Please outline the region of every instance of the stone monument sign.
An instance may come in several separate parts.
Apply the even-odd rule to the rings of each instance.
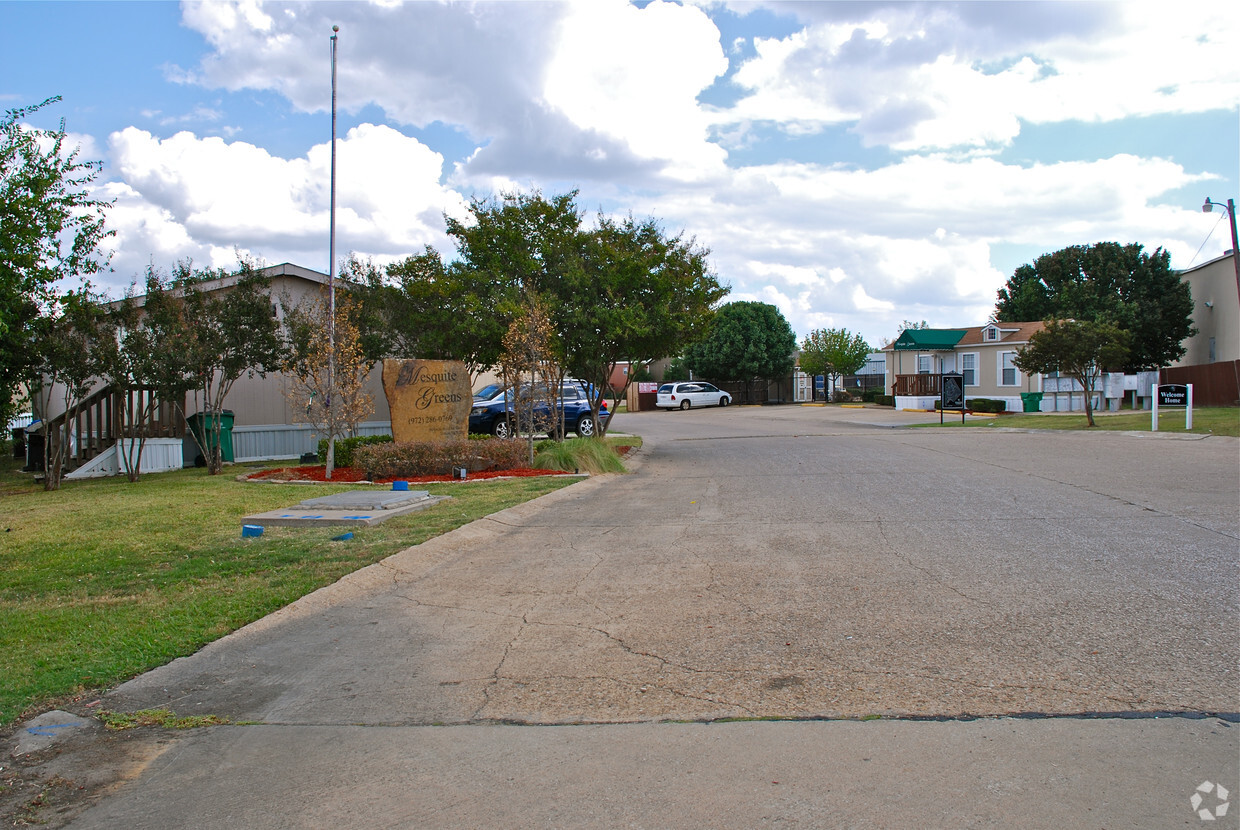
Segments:
[[[472,403],[472,393],[469,374],[463,362],[413,359],[397,360],[387,359],[383,361],[382,379],[391,414],[392,435],[395,442],[462,440],[467,438],[468,418]]]

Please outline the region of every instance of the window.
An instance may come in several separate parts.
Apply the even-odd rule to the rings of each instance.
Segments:
[[[961,353],[960,358],[961,373],[963,376],[963,382],[965,386],[977,386],[977,365],[978,353]]]
[[[1004,386],[1016,386],[1020,384],[1020,374],[1014,363],[1016,352],[1013,351],[1009,352],[1003,352],[999,354],[1000,368],[1000,380],[999,385]]]
[[[983,335],[984,341],[996,341],[1000,339],[998,329],[994,326],[989,326],[984,330]]]
[[[929,374],[931,371],[931,355],[919,355],[917,357],[917,370],[919,374]]]

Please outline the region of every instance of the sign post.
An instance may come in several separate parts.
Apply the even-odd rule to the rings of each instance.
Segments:
[[[1192,430],[1192,416],[1193,384],[1154,384],[1151,389],[1152,407],[1152,431],[1158,431],[1159,425],[1159,407],[1185,408],[1186,412],[1185,421],[1185,430]]]
[[[941,396],[940,405],[940,424],[944,422],[944,412],[948,410],[959,410],[961,415],[961,421],[964,425],[966,412],[963,379],[963,374],[953,372],[941,374],[940,379]]]

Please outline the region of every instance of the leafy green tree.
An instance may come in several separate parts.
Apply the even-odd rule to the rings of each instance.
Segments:
[[[640,365],[674,355],[703,334],[713,313],[712,306],[726,294],[707,262],[708,251],[682,236],[667,236],[653,218],[639,221],[630,216],[620,222],[601,215],[596,229],[582,236],[582,268],[566,270],[565,278],[553,287],[558,311],[557,319],[568,372],[590,385],[593,422],[600,425],[594,436],[602,438],[610,424],[601,425],[598,413],[616,368],[623,363]],[[623,388],[614,391],[613,410],[636,375],[628,374]]]
[[[33,341],[40,317],[60,315],[57,284],[66,279],[83,281],[106,265],[107,257],[98,248],[109,232],[105,230],[105,210],[111,203],[92,198],[88,192],[102,163],[79,161],[77,149],[69,150],[63,120],[57,130],[31,129],[21,122],[60,98],[52,97],[35,106],[7,111],[0,121],[0,423],[7,423],[13,413],[14,395],[20,383],[31,375],[37,349]]]
[[[1147,255],[1141,245],[1104,242],[1089,246],[1073,246],[1038,257],[1032,265],[1021,265],[998,293],[996,320],[1004,322],[1068,319],[1112,324],[1129,333],[1129,355],[1117,365],[1128,372],[1164,367],[1184,355],[1183,340],[1195,333],[1191,318],[1193,306],[1190,288],[1170,267],[1170,255],[1160,248]]]
[[[864,338],[859,334],[853,334],[845,329],[818,329],[812,331],[804,340],[801,347],[800,365],[803,372],[812,376],[825,375],[830,381],[830,387],[834,388],[842,376],[853,374],[865,365],[866,359],[871,350]]]
[[[677,356],[669,362],[663,374],[662,381],[666,382],[683,381],[689,380],[690,376],[689,370],[687,366],[687,362],[683,356]]]
[[[751,382],[757,379],[773,379],[788,375],[793,368],[796,337],[787,321],[775,306],[755,301],[738,301],[723,305],[716,313],[709,334],[686,351],[686,360],[695,374],[721,382]]]
[[[243,260],[235,273],[218,270],[195,271],[189,262],[180,263],[168,281],[152,269],[148,274],[144,308],[144,323],[165,352],[157,379],[170,400],[180,399],[172,391],[183,386],[193,391],[195,406],[200,405],[212,431],[206,446],[199,445],[211,475],[222,471],[221,437],[223,404],[235,381],[243,375],[262,377],[283,367],[286,349],[270,298],[270,282],[253,264]]]
[[[118,450],[119,461],[131,483],[140,478],[143,452],[150,427],[159,410],[161,399],[153,387],[159,378],[160,364],[165,353],[165,345],[156,341],[151,330],[145,326],[142,310],[132,292],[121,300],[106,306],[104,326],[108,335],[96,340],[96,357],[99,375],[102,381],[122,393],[119,404],[122,429]],[[183,399],[183,386],[179,390]]]
[[[1066,320],[1048,320],[1045,328],[1031,335],[1027,346],[1018,353],[1014,361],[1017,368],[1026,373],[1040,373],[1059,372],[1076,380],[1084,389],[1084,403],[1088,426],[1094,427],[1092,400],[1100,372],[1105,369],[1119,367],[1130,353],[1130,334],[1113,324]]]
[[[101,373],[99,341],[116,335],[107,326],[100,298],[84,287],[64,294],[51,302],[53,313],[36,317],[32,339],[33,357],[28,377],[37,409],[44,419],[44,490],[59,489],[71,445],[76,412],[97,382]],[[57,426],[54,419],[47,416],[53,412],[66,413]]]
[[[502,316],[495,313],[500,284],[491,281],[486,274],[457,263],[445,264],[436,248],[429,246],[421,253],[391,264],[382,272],[371,263],[360,261],[351,256],[341,269],[342,279],[359,304],[356,319],[364,352],[371,361],[387,357],[462,360],[474,377],[498,363],[505,326]]]

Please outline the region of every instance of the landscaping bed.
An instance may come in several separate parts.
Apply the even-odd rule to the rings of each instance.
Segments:
[[[328,483],[325,465],[312,465],[263,470],[243,476],[246,481],[287,483],[292,482],[307,482]],[[359,483],[388,484],[398,480],[414,483],[446,483],[459,480],[450,475],[367,478],[364,470],[357,467],[335,467],[330,483],[337,484]],[[525,468],[516,468],[504,470],[490,470],[468,473],[468,480],[556,475],[565,475],[565,471]]]

